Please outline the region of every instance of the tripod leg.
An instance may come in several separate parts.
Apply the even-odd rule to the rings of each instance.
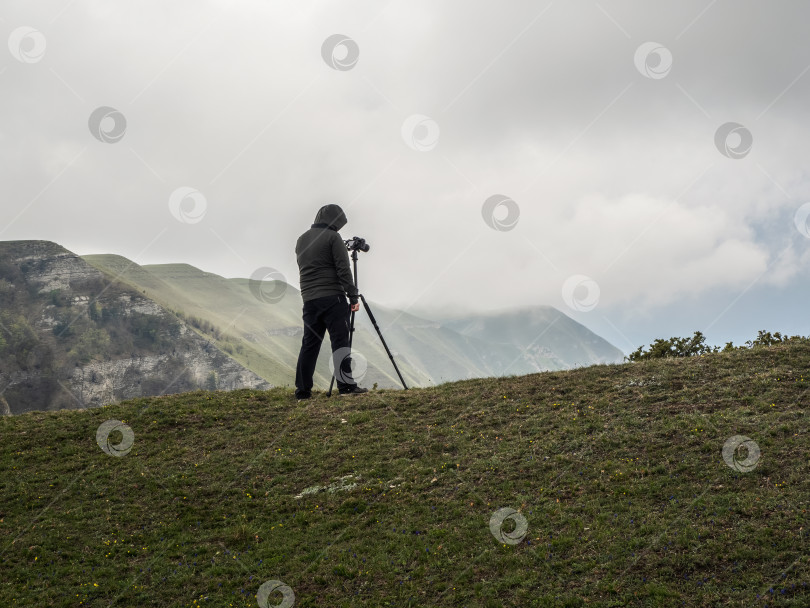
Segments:
[[[351,314],[350,326],[349,337],[349,349],[351,350],[353,339],[353,335],[355,327],[355,311],[352,311]],[[329,389],[327,393],[327,397],[331,397],[332,391],[335,381],[335,372],[333,369],[333,373],[331,378],[330,383]]]
[[[363,295],[360,293],[360,297],[363,303],[365,309],[389,357],[405,390],[408,388],[394,360],[394,358],[387,345],[384,339],[380,329],[372,312]]]

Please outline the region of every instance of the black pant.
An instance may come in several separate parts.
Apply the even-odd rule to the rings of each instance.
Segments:
[[[349,356],[350,310],[346,297],[336,295],[317,298],[304,302],[303,309],[304,333],[296,369],[296,396],[305,396],[310,394],[313,384],[313,377],[318,356],[324,336],[324,332],[328,330],[331,343],[336,380],[339,392],[350,390],[356,385],[351,376],[351,360]]]

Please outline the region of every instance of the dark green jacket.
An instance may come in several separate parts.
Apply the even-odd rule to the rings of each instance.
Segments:
[[[300,273],[300,286],[303,302],[325,296],[348,295],[352,303],[356,303],[358,292],[354,284],[348,252],[343,240],[338,232],[347,222],[344,212],[338,205],[332,204],[321,207],[316,216],[315,222],[308,231],[302,234],[297,241],[295,250]]]

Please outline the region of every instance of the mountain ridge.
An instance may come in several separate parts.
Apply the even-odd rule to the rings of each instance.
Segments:
[[[234,341],[247,349],[245,341],[253,344],[251,357],[230,353],[242,363],[277,385],[290,384],[294,375],[293,365],[300,345],[302,303],[298,289],[285,283],[282,296],[270,305],[260,302],[255,293],[262,285],[250,279],[221,277],[184,263],[151,264],[139,266],[123,257],[97,254],[84,257],[88,262],[113,273],[127,269],[122,278],[138,288],[153,289],[152,296],[179,313],[201,317],[215,326],[228,329]],[[460,379],[525,373],[622,360],[623,353],[553,307],[539,306],[533,316],[546,318],[552,310],[558,324],[567,328],[562,334],[556,329],[552,333],[561,344],[566,338],[576,344],[585,341],[579,348],[561,358],[540,340],[537,344],[521,343],[513,338],[504,340],[489,333],[459,332],[452,321],[434,319],[370,302],[370,306],[386,341],[396,356],[397,363],[407,368],[406,381],[431,384]],[[370,363],[368,381],[386,387],[399,386],[399,382],[370,322],[362,308],[356,319],[355,349]],[[316,372],[316,385],[328,385],[330,376],[328,350],[324,346]],[[274,351],[285,354],[286,360],[281,362],[269,355]],[[600,348],[585,347],[594,339]],[[506,311],[506,319],[514,316],[512,311]],[[537,327],[534,335],[542,333],[542,327]],[[203,300],[214,298],[207,306]],[[493,312],[488,318],[498,317]]]
[[[227,356],[173,315],[140,293],[107,276],[64,247],[48,241],[0,241],[0,392],[3,396],[0,408],[6,415],[26,411],[98,406],[133,397],[199,389],[270,388],[268,382]]]
[[[82,340],[96,350],[84,354],[86,373],[76,375],[78,402],[100,404],[105,397],[116,399],[115,390],[93,391],[93,378],[106,378],[106,386],[121,386],[121,370],[103,363],[109,349],[103,328],[93,325],[111,320],[89,318],[101,314],[108,285],[118,285],[113,291],[128,302],[119,312],[125,316],[152,314],[151,322],[165,328],[167,336],[160,336],[164,350],[178,333],[168,327],[183,327],[182,334],[200,342],[196,348],[216,352],[220,365],[223,357],[254,374],[252,382],[291,387],[302,333],[300,292],[293,286],[280,282],[263,283],[244,278],[226,278],[183,262],[141,265],[115,253],[78,256],[58,244],[45,241],[0,242],[0,262],[13,282],[6,281],[0,290],[13,299],[15,275],[23,286],[19,265],[41,265],[31,316],[41,315],[48,305],[64,315],[71,307],[83,319],[75,328],[81,332],[65,342],[64,357]],[[526,307],[505,312],[447,320],[431,319],[371,302],[370,306],[408,386],[427,386],[460,379],[523,374],[621,360],[621,352],[552,306]],[[394,388],[402,385],[368,317],[362,309],[356,320],[353,352],[361,385]],[[331,375],[328,342],[321,351],[315,377],[316,388],[327,388]],[[166,366],[155,360],[148,365],[138,364],[142,375]],[[185,388],[200,387],[199,371],[195,382],[186,381]],[[33,257],[24,251],[11,254],[14,248],[38,250]],[[25,374],[16,373],[16,386],[26,382]],[[84,281],[95,284],[95,291],[80,288]],[[43,336],[59,320],[53,320],[50,326],[37,329]],[[221,388],[238,386],[231,381],[212,385]],[[59,269],[60,260],[69,258],[71,262]],[[118,305],[107,305],[107,314]]]

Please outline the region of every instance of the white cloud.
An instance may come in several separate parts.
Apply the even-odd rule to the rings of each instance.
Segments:
[[[366,236],[373,247],[361,263],[363,288],[384,304],[509,306],[560,302],[560,286],[571,273],[592,276],[601,285],[600,311],[633,304],[654,310],[685,298],[700,299],[723,289],[735,295],[757,278],[772,288],[790,285],[808,269],[807,240],[797,238],[791,215],[810,198],[810,181],[802,163],[810,133],[804,102],[810,89],[810,73],[802,75],[807,47],[805,4],[717,3],[685,30],[706,5],[698,1],[651,7],[619,1],[604,5],[611,17],[590,3],[554,3],[545,13],[538,3],[403,3],[246,2],[110,4],[99,0],[79,0],[66,8],[58,1],[16,6],[4,14],[6,34],[21,24],[39,28],[48,39],[48,52],[38,64],[21,64],[8,54],[0,63],[0,153],[6,197],[0,215],[1,238],[46,238],[82,252],[110,251],[145,263],[183,261],[228,276],[248,276],[261,265],[278,268],[295,284],[297,275],[292,246],[322,203],[344,204],[350,221],[343,236]],[[102,144],[89,135],[86,118],[101,104],[115,107],[127,116],[127,133],[118,144]],[[716,127],[732,119],[752,130],[753,151],[740,161],[723,157],[713,145]],[[169,214],[168,197],[181,185],[198,189],[207,199],[207,214],[197,225],[182,225]],[[330,69],[320,57],[321,42],[335,32],[353,37],[361,48],[358,64],[348,72]],[[431,116],[441,129],[437,146],[426,153],[407,148],[399,132],[406,117],[416,113]],[[636,48],[651,39],[672,51],[673,67],[664,79],[644,79],[632,62]],[[515,229],[498,233],[482,221],[481,205],[493,193],[512,197],[521,209]],[[40,195],[11,226],[7,224]]]

